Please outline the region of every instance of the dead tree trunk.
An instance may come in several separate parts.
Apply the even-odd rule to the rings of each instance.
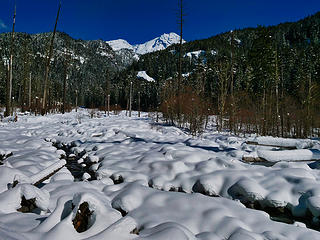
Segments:
[[[140,92],[138,92],[138,117],[142,116],[141,115],[140,102]]]
[[[230,41],[231,47],[231,57],[230,76],[230,100],[231,100],[230,104],[231,104],[229,120],[229,128],[230,132],[233,132],[234,128],[234,113],[235,109],[234,92],[234,33],[232,30],[231,35],[231,43]]]
[[[276,136],[278,136],[279,138],[280,132],[279,126],[280,124],[280,117],[279,100],[279,85],[280,79],[278,63],[278,53],[276,49],[275,54],[275,85],[276,103]]]
[[[15,29],[16,10],[16,5],[15,7],[13,19],[13,24],[11,36],[10,54],[9,67],[7,84],[7,88],[6,105],[6,109],[5,116],[8,116],[14,113],[11,112],[12,98],[12,88],[13,70],[13,53],[14,47]]]
[[[29,89],[28,104],[28,108],[30,112],[31,104],[31,90],[32,76],[31,72],[30,71],[29,82]]]
[[[132,84],[133,84],[131,80],[130,85],[130,89],[129,104],[129,117],[131,117],[132,113]]]
[[[183,35],[183,24],[184,20],[183,19],[184,15],[183,6],[183,0],[179,0],[179,17],[180,35],[179,50],[178,69],[178,83],[176,95],[178,96],[177,99],[177,108],[176,106],[178,124],[180,125],[181,123],[181,109],[180,96],[182,88],[181,89],[182,79],[182,53]]]
[[[110,93],[110,86],[109,71],[106,71],[106,75],[105,90],[105,113],[106,115],[108,110],[108,117],[109,115],[109,109]]]
[[[76,113],[78,109],[78,90],[76,90]]]
[[[107,99],[108,100],[107,104],[108,112],[108,117],[110,114],[110,94],[108,94]]]
[[[56,20],[52,37],[47,60],[45,73],[44,90],[43,94],[42,111],[42,115],[44,115],[46,113],[47,109],[46,110],[47,104],[48,86],[48,79],[49,75],[51,58],[53,53],[53,48],[54,40],[56,32],[56,29],[59,17],[61,5],[61,3],[59,3],[59,6],[57,14]]]
[[[67,87],[67,82],[69,77],[68,72],[69,60],[70,60],[66,52],[65,65],[65,73],[63,85],[63,99],[62,110],[62,114],[64,114],[66,109],[66,103]]]

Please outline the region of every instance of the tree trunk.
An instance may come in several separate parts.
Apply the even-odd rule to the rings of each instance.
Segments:
[[[129,117],[131,117],[132,113],[132,80],[130,83],[130,89],[129,104]]]
[[[29,112],[31,108],[31,86],[32,80],[31,76],[32,76],[30,71],[29,82],[29,92],[28,105]]]
[[[44,115],[46,113],[47,109],[47,104],[48,86],[48,79],[49,75],[51,58],[53,53],[53,48],[54,40],[56,32],[57,24],[58,22],[61,5],[61,3],[59,3],[59,6],[57,14],[56,20],[52,37],[50,47],[48,56],[47,61],[45,75],[44,88],[42,106],[42,115]]]
[[[11,36],[11,37],[10,56],[8,76],[7,87],[6,107],[5,117],[13,114],[10,109],[12,106],[12,88],[13,70],[13,54],[14,46],[15,28],[16,10],[16,5],[15,7],[13,19],[13,24]]]

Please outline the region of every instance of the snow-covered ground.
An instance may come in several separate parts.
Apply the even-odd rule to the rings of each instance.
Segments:
[[[292,140],[269,138],[255,138],[256,142],[266,145],[295,146],[298,150],[283,150],[270,146],[249,145],[245,143],[252,140],[219,133],[209,130],[200,138],[194,138],[176,127],[153,123],[145,114],[139,119],[135,113],[131,119],[123,114],[90,119],[86,110],[63,115],[33,116],[19,116],[18,122],[0,122],[0,157],[3,163],[0,168],[0,239],[151,239],[178,239],[269,240],[306,240],[320,239],[320,233],[307,227],[302,223],[287,224],[272,221],[266,212],[245,208],[246,203],[258,203],[262,208],[285,209],[295,217],[312,221],[315,226],[320,222],[320,165],[315,161],[289,161],[293,160],[310,160],[318,156],[320,146],[318,141]],[[30,184],[41,179],[47,172],[63,166],[65,162],[59,158],[68,154],[74,158],[90,173],[84,173],[83,180],[75,179],[69,170],[64,167],[37,187]],[[88,203],[91,214],[88,221],[88,230],[80,233],[75,230],[74,223],[80,207],[84,202]],[[241,161],[243,156],[261,156],[262,152],[267,158],[271,156],[275,163],[271,166],[255,165]],[[36,208],[30,213],[19,212],[22,195],[26,200],[35,199]],[[93,172],[97,180],[89,181]],[[67,153],[60,149],[69,149]],[[14,181],[20,182],[15,186]]]

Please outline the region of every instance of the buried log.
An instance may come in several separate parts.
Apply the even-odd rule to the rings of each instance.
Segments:
[[[85,231],[88,230],[89,226],[89,220],[93,212],[94,211],[90,211],[89,206],[90,205],[86,202],[83,202],[79,207],[79,208],[75,217],[72,221],[73,223],[73,225],[76,231],[80,233]]]
[[[297,149],[297,147],[295,146],[284,146],[278,145],[266,144],[262,144],[257,142],[251,141],[246,141],[245,143],[249,145],[263,146],[268,147],[272,147],[284,149],[291,150]]]
[[[272,162],[280,162],[282,161],[287,162],[291,162],[320,161],[320,150],[316,149],[300,149],[296,150],[286,150],[278,151],[262,150],[258,150],[257,153],[258,157],[267,161]]]

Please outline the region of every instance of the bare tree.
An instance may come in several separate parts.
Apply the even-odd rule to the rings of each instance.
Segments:
[[[178,71],[178,91],[180,90],[182,81],[182,53],[183,35],[183,31],[184,15],[183,0],[179,0],[179,19],[180,35],[179,50],[179,54]]]
[[[218,78],[218,95],[219,99],[218,101],[219,121],[219,131],[221,131],[223,127],[223,119],[225,111],[226,102],[228,91],[228,84],[230,77],[229,71],[230,67],[230,63],[226,60],[220,60],[215,66],[215,70],[217,74]]]
[[[140,90],[138,93],[138,117],[142,116],[141,115],[140,102]]]
[[[61,3],[60,1],[59,6],[56,19],[53,33],[50,46],[48,55],[47,60],[45,74],[44,89],[42,103],[42,115],[44,115],[46,113],[47,109],[46,110],[47,103],[48,85],[48,79],[49,75],[51,58],[53,53],[54,37],[55,39],[56,30],[60,12],[61,7]]]
[[[13,20],[13,24],[11,36],[10,54],[10,58],[8,67],[9,67],[7,83],[6,105],[6,109],[5,116],[9,116],[12,113],[10,109],[12,104],[12,88],[13,70],[13,53],[14,47],[15,29],[16,10],[16,4],[15,6]]]
[[[31,107],[31,89],[32,91],[31,87],[32,79],[32,75],[30,71],[29,80],[29,89],[28,104],[28,109],[32,108]]]
[[[231,48],[231,54],[230,61],[231,59],[230,70],[230,105],[231,103],[229,122],[229,128],[231,132],[235,129],[233,129],[234,125],[234,116],[235,108],[234,89],[234,31],[232,31],[231,34],[231,38],[230,42]]]
[[[67,52],[65,52],[65,70],[63,86],[63,97],[62,110],[62,114],[64,114],[66,109],[66,103],[67,87],[67,82],[69,77],[68,70],[70,58],[70,55],[67,54]]]
[[[109,117],[110,105],[110,83],[109,72],[107,69],[106,74],[105,89],[105,114],[106,114],[108,110],[108,115]]]
[[[78,90],[75,90],[76,96],[76,104],[75,102],[76,106],[76,113],[78,110]]]
[[[181,125],[181,119],[182,121],[181,112],[181,108],[182,108],[179,95],[182,94],[182,64],[183,40],[183,36],[184,16],[184,1],[182,0],[178,0],[179,10],[179,15],[178,13],[179,19],[179,21],[178,21],[180,29],[180,36],[179,49],[178,68],[178,77],[177,90],[176,94],[178,95],[177,100],[177,106],[176,111],[177,109],[178,124]]]
[[[133,83],[131,80],[130,84],[130,88],[129,103],[129,117],[131,117],[132,111],[132,87]]]

